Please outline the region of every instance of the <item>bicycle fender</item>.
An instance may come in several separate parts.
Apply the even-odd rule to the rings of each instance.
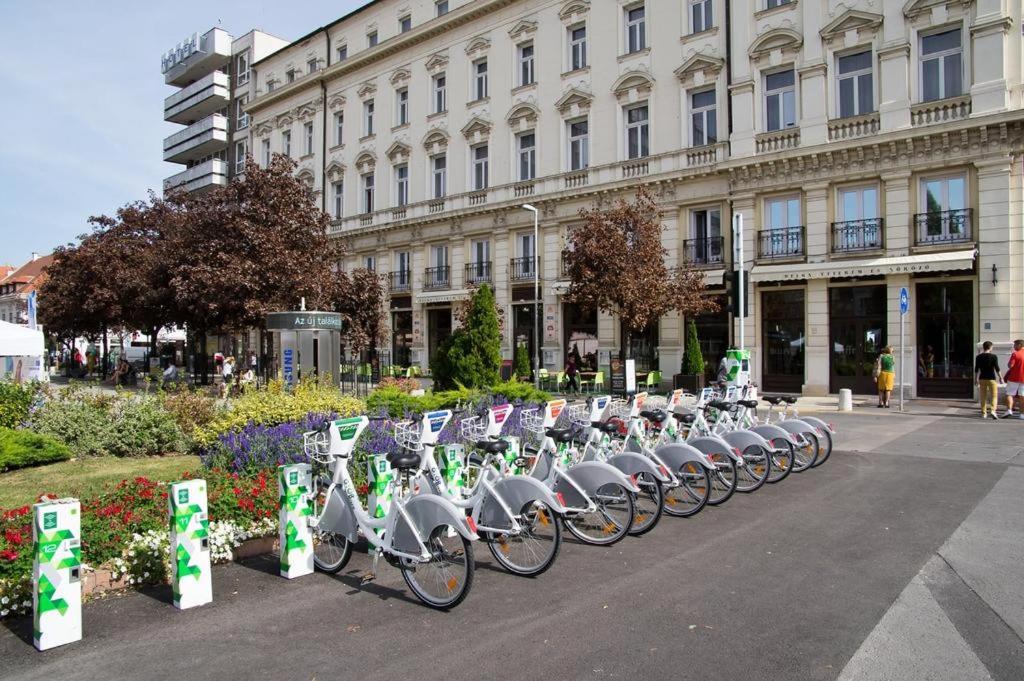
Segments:
[[[773,424],[761,424],[748,429],[752,432],[756,433],[766,440],[770,441],[778,439],[783,439],[793,444],[793,439],[789,432]]]
[[[800,420],[818,428],[822,431],[826,431],[831,434],[835,434],[834,426],[818,418],[810,416],[801,416]]]
[[[343,497],[341,487],[334,487],[321,515],[317,526],[344,536],[351,542],[356,543],[358,526],[354,513]]]
[[[640,473],[646,473],[653,476],[657,480],[661,482],[667,482],[671,479],[662,472],[652,460],[643,455],[630,451],[610,457],[605,462],[621,471],[628,476],[630,476]]]
[[[742,453],[748,448],[752,446],[756,446],[766,451],[770,451],[771,447],[767,440],[758,434],[747,430],[739,430],[727,433],[722,436],[725,441]]]
[[[469,540],[477,540],[478,536],[468,525],[465,513],[456,507],[448,500],[434,494],[421,494],[410,498],[405,508],[415,526],[416,532],[421,540],[425,540],[433,529],[441,525],[448,525],[453,527],[464,537]],[[400,514],[397,518],[393,540],[393,545],[396,549],[407,553],[418,554],[421,550],[412,529]]]
[[[682,469],[683,465],[687,463],[694,462],[711,471],[716,469],[697,448],[685,443],[671,443],[662,446],[655,450],[657,457],[664,461],[671,471],[676,472]]]
[[[778,426],[793,434],[801,434],[810,432],[816,435],[818,434],[817,428],[814,426],[800,419],[788,419],[777,423]]]
[[[619,484],[634,493],[639,493],[640,489],[632,480],[616,468],[604,462],[589,461],[577,464],[568,470],[568,476],[582,489],[588,494],[593,494],[604,485],[611,484]],[[557,493],[562,493],[569,507],[586,505],[586,500],[581,499],[579,494],[565,479],[560,479],[553,490]]]
[[[694,439],[688,443],[706,455],[721,454],[725,454],[738,464],[741,460],[734,450],[733,446],[718,436],[703,436]]]
[[[535,500],[540,501],[549,507],[554,513],[563,514],[567,512],[566,506],[562,504],[549,488],[534,478],[523,476],[511,476],[498,481],[494,486],[496,494],[501,500],[515,515],[528,503]],[[495,498],[489,501],[485,498],[479,519],[481,525],[492,527],[504,527],[509,520]]]

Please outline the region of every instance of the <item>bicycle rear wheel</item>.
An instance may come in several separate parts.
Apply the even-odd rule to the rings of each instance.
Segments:
[[[824,436],[824,443],[820,442],[820,447],[817,459],[815,461],[812,465],[812,467],[817,467],[823,464],[829,457],[832,452],[833,446],[833,440],[831,432],[826,428],[821,428]]]
[[[745,493],[753,492],[761,488],[767,480],[771,465],[771,459],[769,453],[759,445],[750,445],[742,452],[743,464],[737,467],[737,491]]]
[[[793,471],[798,473],[806,470],[813,466],[817,458],[820,447],[820,443],[818,437],[813,433],[807,432],[797,435],[798,444],[794,447],[794,460]]]
[[[563,524],[576,538],[585,543],[604,546],[611,545],[621,540],[629,532],[635,515],[633,495],[628,489],[616,483],[610,483],[599,488],[591,497],[596,507],[594,511],[563,517]]]
[[[629,534],[633,536],[640,536],[652,530],[660,520],[664,504],[664,491],[660,482],[649,473],[637,473],[636,478],[636,483],[641,492],[634,496],[634,515]]]
[[[521,530],[519,534],[491,532],[489,538],[488,546],[496,561],[511,573],[522,576],[536,576],[546,571],[554,563],[561,545],[561,528],[556,515],[545,503],[539,500],[534,500],[526,503],[516,518]]]
[[[422,562],[403,559],[401,566],[402,575],[410,589],[427,606],[437,609],[448,609],[456,606],[464,600],[472,586],[475,565],[471,543],[454,528],[446,524],[437,526],[429,535],[424,543],[431,557],[428,561]]]
[[[720,505],[729,499],[737,489],[737,466],[735,460],[723,453],[708,455],[716,469],[711,475],[711,495],[707,503],[711,505]]]
[[[352,543],[344,535],[322,528],[318,525],[314,525],[311,529],[311,536],[313,543],[313,559],[315,568],[325,573],[334,574],[341,570],[349,562],[352,551]],[[316,479],[315,492],[312,501],[312,517],[317,518],[322,514],[326,503],[326,493],[329,487],[330,481],[326,476],[321,476]]]
[[[771,456],[771,468],[766,482],[774,484],[784,479],[792,472],[794,460],[794,448],[791,442],[782,438],[777,438],[769,442],[773,449]]]
[[[664,511],[673,517],[686,517],[693,516],[705,507],[711,495],[711,478],[708,469],[696,462],[685,462],[676,474],[679,481],[679,486],[666,489],[664,501]]]

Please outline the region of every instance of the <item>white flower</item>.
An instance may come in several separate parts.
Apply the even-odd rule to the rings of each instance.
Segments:
[[[7,605],[9,602],[9,600],[7,596],[0,598],[0,604]]]

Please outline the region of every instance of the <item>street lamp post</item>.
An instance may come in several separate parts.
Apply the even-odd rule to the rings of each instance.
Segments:
[[[539,286],[539,269],[536,254],[538,250],[539,210],[531,204],[523,204],[521,208],[532,212],[534,217],[533,267],[534,271],[534,342],[533,365],[534,387],[539,390],[540,386],[540,379],[539,375],[540,363],[539,347],[540,341]]]

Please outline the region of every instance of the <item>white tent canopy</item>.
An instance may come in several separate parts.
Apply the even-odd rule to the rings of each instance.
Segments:
[[[39,357],[45,354],[44,338],[42,331],[29,329],[25,327],[0,320],[0,356],[7,357],[17,357],[26,356]]]

